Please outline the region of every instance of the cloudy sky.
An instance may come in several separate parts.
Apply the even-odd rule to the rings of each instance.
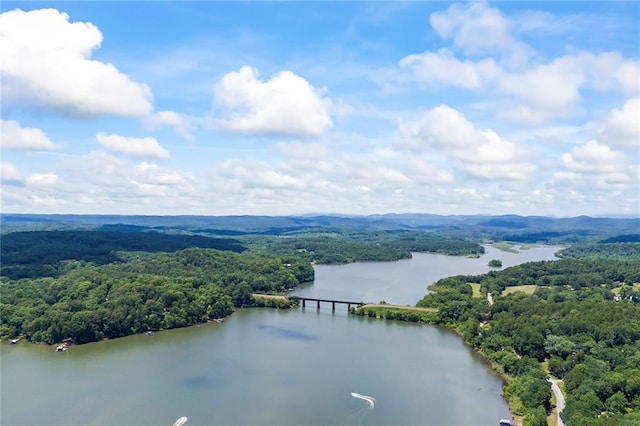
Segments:
[[[2,2],[0,19],[2,212],[45,213],[176,214],[206,215],[335,213],[356,214],[419,212],[442,214],[601,215],[640,215],[640,2],[501,2],[497,3],[391,2]]]

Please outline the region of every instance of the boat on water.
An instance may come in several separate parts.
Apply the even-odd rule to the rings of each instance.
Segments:
[[[64,344],[62,344],[56,347],[56,352],[60,352],[67,351],[68,349],[68,347]]]
[[[14,339],[12,339],[10,340],[10,344],[16,344],[18,343],[20,339],[18,338]]]

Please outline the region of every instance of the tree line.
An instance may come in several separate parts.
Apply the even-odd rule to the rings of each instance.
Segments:
[[[2,259],[1,276],[13,279],[60,275],[59,262],[66,260],[77,260],[102,265],[118,261],[118,251],[173,252],[191,247],[212,248],[241,253],[247,249],[239,241],[229,238],[212,238],[194,235],[169,234],[151,231],[147,232],[123,231],[119,230],[105,231],[68,230],[66,231],[46,231],[14,232],[2,235],[2,242],[0,249]]]
[[[234,307],[254,305],[253,292],[275,293],[289,290],[301,283],[313,280],[314,272],[310,264],[300,258],[252,255],[212,249],[190,248],[172,253],[128,252],[118,254],[119,261],[104,265],[96,265],[76,260],[62,261],[57,267],[60,272],[57,276],[13,279],[3,276],[0,282],[0,338],[13,338],[21,336],[30,341],[52,344],[70,338],[76,343],[85,343],[103,339],[121,337],[146,331],[182,327],[229,315]]]
[[[349,231],[337,229],[333,230],[326,229],[314,233],[283,235],[278,237],[266,236],[247,236],[239,239],[250,251],[270,254],[299,256],[317,264],[342,264],[360,261],[393,261],[402,259],[411,258],[411,252],[427,252],[451,255],[479,255],[484,253],[484,247],[475,240],[458,237],[442,233],[419,231]]]
[[[546,417],[550,407],[550,385],[546,380],[548,372],[565,381],[567,404],[562,416],[567,426],[612,425],[631,425],[640,423],[640,304],[628,299],[618,300],[615,294],[624,291],[636,293],[640,279],[640,260],[619,260],[599,258],[565,259],[552,262],[533,262],[478,276],[459,276],[442,279],[429,288],[433,291],[419,302],[418,306],[439,308],[437,322],[456,329],[469,344],[491,361],[507,381],[503,391],[514,412],[524,416],[524,425],[546,425]],[[533,294],[517,293],[501,296],[503,289],[523,284],[538,285]],[[491,306],[485,297],[473,298],[472,284],[480,284],[482,294],[492,293],[494,302]]]

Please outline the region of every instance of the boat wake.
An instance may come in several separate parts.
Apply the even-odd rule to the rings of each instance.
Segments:
[[[181,426],[185,424],[187,422],[188,418],[189,417],[184,416],[179,418],[178,418],[173,425],[174,426]]]
[[[375,403],[376,401],[374,397],[368,396],[353,392],[351,392],[351,396],[366,401],[369,405],[369,409],[371,410],[375,407]]]

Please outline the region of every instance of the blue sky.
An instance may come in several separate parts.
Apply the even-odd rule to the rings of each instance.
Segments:
[[[640,215],[640,3],[636,2],[213,2],[2,2],[0,20],[2,212],[202,215],[339,213],[356,214],[419,212],[442,214],[601,215]]]

